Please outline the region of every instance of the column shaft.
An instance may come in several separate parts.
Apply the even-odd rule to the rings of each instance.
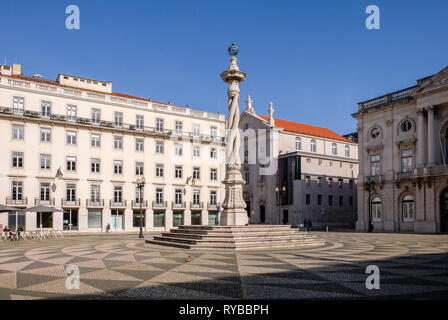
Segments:
[[[417,166],[419,167],[423,167],[425,163],[425,159],[424,140],[424,119],[423,110],[421,109],[416,111],[418,115],[417,126],[417,133],[418,137],[417,144],[417,156],[418,154],[417,161]]]
[[[428,164],[430,165],[434,165],[436,161],[435,160],[435,142],[434,121],[434,108],[435,107],[431,106],[428,109],[428,159]]]

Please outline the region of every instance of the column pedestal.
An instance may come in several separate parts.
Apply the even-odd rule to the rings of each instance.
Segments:
[[[247,213],[245,209],[246,205],[243,199],[242,190],[245,182],[242,178],[241,173],[237,165],[232,166],[228,165],[227,170],[226,179],[222,182],[225,186],[225,199],[223,203],[223,210],[220,216],[220,225],[244,225],[248,224],[248,218]]]

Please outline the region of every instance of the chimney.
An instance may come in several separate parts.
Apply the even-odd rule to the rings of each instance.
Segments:
[[[20,75],[22,74],[21,69],[21,64],[13,64],[13,75]]]
[[[275,126],[274,118],[273,115],[274,111],[273,106],[273,102],[270,102],[268,111],[269,113],[269,125],[271,126]]]

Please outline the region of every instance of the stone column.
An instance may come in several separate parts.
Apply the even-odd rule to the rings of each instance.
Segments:
[[[231,55],[230,64],[227,70],[221,73],[222,80],[228,84],[228,105],[229,115],[226,127],[226,136],[227,140],[226,153],[226,173],[225,180],[222,182],[225,186],[225,198],[223,204],[223,211],[220,217],[220,225],[244,225],[248,224],[248,217],[245,209],[246,205],[243,199],[242,190],[245,182],[242,178],[241,171],[241,162],[239,154],[240,141],[239,124],[240,113],[238,103],[240,93],[239,88],[239,83],[245,79],[246,73],[240,70],[237,64],[236,56],[238,52],[238,48],[233,44],[229,49],[229,54]]]
[[[434,117],[434,106],[429,106],[427,110],[428,110],[428,138],[428,165],[434,165],[436,161],[435,160],[435,138]]]
[[[419,167],[423,167],[425,163],[425,159],[424,140],[424,116],[423,112],[424,112],[423,108],[417,110],[418,117],[417,124],[417,136],[418,134],[417,143],[417,156],[418,154],[417,161],[417,166]]]

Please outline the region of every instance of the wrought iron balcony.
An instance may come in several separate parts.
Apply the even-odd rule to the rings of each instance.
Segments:
[[[204,207],[204,203],[202,202],[196,203],[198,202],[190,202],[190,209],[203,209]]]
[[[172,201],[171,204],[172,209],[175,210],[186,209],[186,202],[178,202]]]
[[[6,200],[6,205],[21,206],[27,206],[28,204],[28,199],[27,197],[23,197],[20,199],[14,199],[11,197],[7,197]]]
[[[142,200],[141,202],[139,200],[132,200],[132,208],[140,208],[140,203],[141,203],[142,207],[143,208],[147,208],[148,206],[148,201],[146,200]]]
[[[158,209],[166,209],[167,207],[167,201],[155,202],[157,201],[152,201],[152,207]]]
[[[54,206],[55,204],[55,198],[51,198],[47,200],[43,200],[39,198],[36,197],[34,200],[34,205],[45,205]]]
[[[61,206],[64,207],[80,207],[80,203],[81,203],[80,199],[69,200],[65,199],[61,199]]]
[[[220,207],[220,203],[216,202],[213,203],[209,202],[207,204],[207,209],[212,211],[216,211],[218,207],[219,205]]]
[[[104,207],[104,199],[87,199],[86,202],[86,206],[89,207]]]
[[[127,204],[127,201],[125,200],[118,201],[112,200],[110,200],[109,205],[110,208],[125,208]]]

